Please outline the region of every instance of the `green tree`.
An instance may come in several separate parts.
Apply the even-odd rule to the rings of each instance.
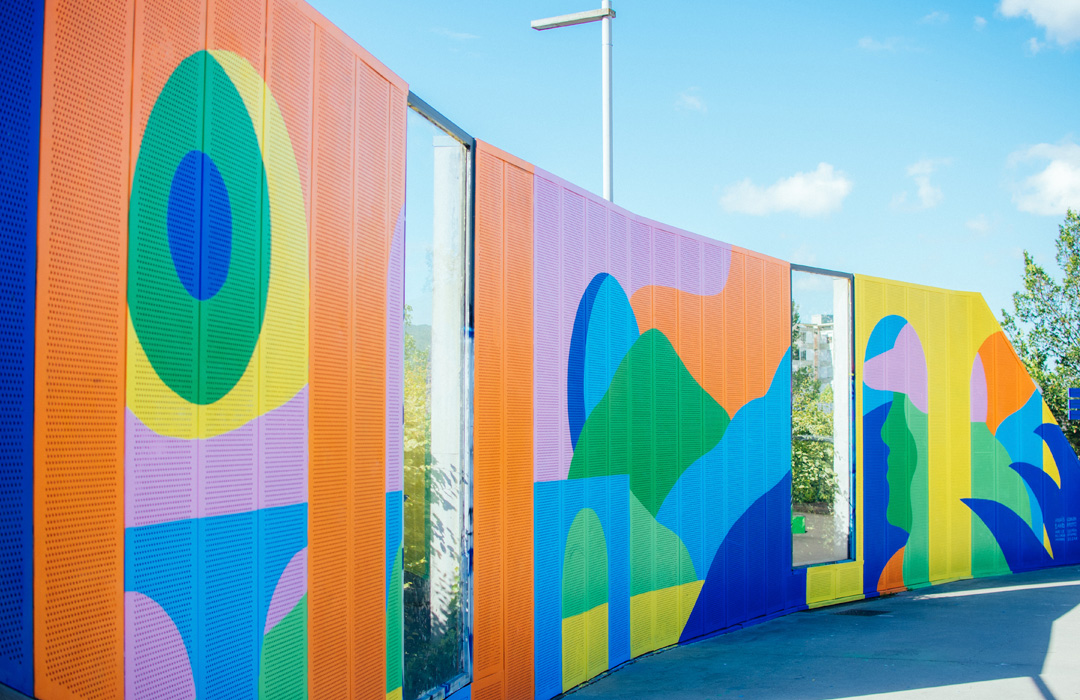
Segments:
[[[1080,452],[1080,421],[1068,421],[1068,388],[1080,386],[1080,214],[1070,209],[1061,225],[1056,243],[1056,261],[1063,276],[1059,282],[1036,262],[1028,251],[1024,251],[1023,289],[1013,294],[1014,315],[1002,310],[1003,327],[1030,375],[1042,391],[1043,397],[1074,449]]]
[[[833,395],[831,386],[824,387],[814,376],[813,367],[804,367],[793,373],[792,400],[792,490],[794,503],[824,503],[831,506],[838,486],[834,466],[833,445],[831,441],[833,433],[833,420],[832,411]]]
[[[832,405],[833,399],[832,386],[824,386],[816,379],[813,367],[801,367],[792,373],[792,497],[794,503],[825,503],[831,506],[838,487],[834,466]],[[799,310],[795,304],[792,314],[792,363],[798,359],[797,345],[801,321]]]
[[[404,506],[404,570],[421,577],[428,576],[428,546],[430,538],[430,507],[428,501],[430,486],[429,466],[431,461],[430,448],[431,417],[430,412],[430,351],[419,344],[414,336],[410,305],[404,305],[404,389],[403,393],[404,443],[404,488],[406,500]]]

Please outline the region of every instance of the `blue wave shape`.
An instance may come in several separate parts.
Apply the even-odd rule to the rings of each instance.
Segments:
[[[657,521],[677,534],[684,542],[697,572],[707,571],[727,533],[751,505],[790,473],[791,443],[789,418],[791,401],[790,368],[790,353],[785,353],[775,372],[768,391],[763,397],[750,401],[738,411],[718,444],[686,469],[663,502],[657,514]],[[790,520],[787,525],[790,540]]]

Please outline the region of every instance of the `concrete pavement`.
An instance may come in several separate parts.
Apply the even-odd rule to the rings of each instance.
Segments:
[[[867,698],[898,700],[1080,699],[1080,567],[1063,567],[1003,577],[956,582],[882,598],[799,613],[635,660],[602,678],[567,694],[567,700],[636,698],[706,700],[728,698],[804,700]]]

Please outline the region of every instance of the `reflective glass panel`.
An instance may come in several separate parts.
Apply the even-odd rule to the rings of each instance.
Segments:
[[[851,281],[849,277],[802,271],[792,271],[792,515],[793,565],[799,566],[840,561],[852,558],[853,504],[853,393]]]
[[[410,109],[408,119],[404,293],[404,608],[403,615],[404,653],[403,698],[413,700],[453,681],[467,671],[467,623],[465,549],[468,470],[468,335],[466,331],[467,231],[467,148],[414,110]]]

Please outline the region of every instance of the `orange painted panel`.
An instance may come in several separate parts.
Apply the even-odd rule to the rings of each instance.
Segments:
[[[1013,414],[1027,403],[1036,388],[1008,340],[1003,332],[997,331],[984,341],[978,352],[982,360],[986,377],[988,405],[986,422],[991,434],[995,433],[1002,420]]]
[[[140,2],[135,7],[134,70],[133,117],[131,146],[130,173],[134,178],[134,170],[147,121],[160,93],[174,70],[183,59],[205,48],[205,0],[179,0],[171,5],[158,2]]]
[[[481,142],[477,152],[474,438],[474,696],[489,698],[533,697],[534,691],[533,656],[533,551],[532,545],[533,419],[533,262],[533,180],[531,166]]]
[[[373,698],[386,696],[386,591],[384,577],[386,542],[385,484],[386,480],[386,411],[387,375],[386,356],[387,260],[393,225],[389,190],[390,132],[389,84],[364,63],[356,60],[356,119],[352,293],[353,297],[352,362],[352,431],[354,442],[353,498],[349,532],[353,541],[349,565],[352,573],[351,667],[353,698]]]
[[[309,529],[309,695],[314,698],[353,698],[349,677],[353,662],[349,634],[352,620],[351,577],[352,473],[354,469],[354,432],[352,428],[352,269],[354,137],[354,59],[340,44],[316,32],[313,143],[311,265]]]
[[[211,50],[221,50],[233,52],[245,58],[265,81],[265,70],[266,18],[267,0],[208,0],[207,25],[207,48]]]
[[[47,700],[63,698],[120,698],[123,694],[123,508],[126,242],[130,159],[134,2],[59,0],[46,4],[42,107],[35,405],[34,560],[35,694]]]
[[[296,158],[310,231],[310,190],[313,90],[315,27],[296,7],[290,0],[271,0],[268,16],[267,59],[268,85],[283,115]]]
[[[787,263],[739,248],[733,248],[726,285],[719,294],[701,297],[691,292],[662,286],[648,286],[638,289],[630,299],[642,332],[655,327],[672,340],[680,356],[690,359],[687,367],[698,382],[732,415],[748,402],[764,395],[772,379],[772,374],[790,347],[790,282],[787,276]],[[694,308],[699,303],[701,311],[683,319],[681,310]],[[774,303],[778,292],[783,303]]]
[[[878,593],[885,594],[898,591],[908,590],[904,583],[903,568],[903,561],[905,548],[901,547],[889,560],[882,571],[877,584]]]
[[[394,228],[404,202],[404,135],[407,94],[392,75],[383,75],[364,60],[366,54],[315,15],[311,190],[312,278],[309,562],[309,694],[319,698],[380,698],[386,696],[385,490],[387,359],[387,264]],[[281,6],[270,19],[275,22],[291,8]],[[291,49],[302,58],[305,43]],[[297,5],[309,19],[313,12]]]

